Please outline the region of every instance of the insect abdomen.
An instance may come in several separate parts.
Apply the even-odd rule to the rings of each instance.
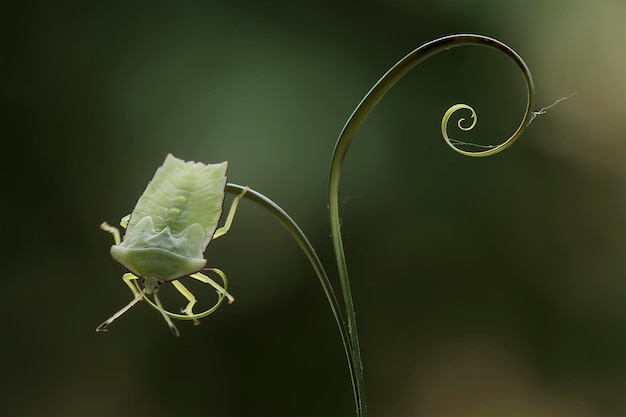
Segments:
[[[157,171],[136,205],[127,228],[127,233],[132,233],[133,226],[146,216],[150,216],[154,219],[155,227],[159,230],[169,227],[174,235],[181,233],[188,227],[195,223],[199,224],[205,229],[207,244],[210,240],[216,228],[222,213],[226,180],[227,162],[207,165],[200,163],[186,162],[169,154],[164,163]]]

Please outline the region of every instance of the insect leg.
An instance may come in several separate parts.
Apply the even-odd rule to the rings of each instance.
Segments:
[[[158,292],[156,291],[152,294],[154,294],[154,299],[158,308],[169,327],[173,334],[178,337],[180,334],[178,330],[171,320],[162,306],[162,305],[158,296]]]
[[[192,310],[197,301],[194,295],[181,283],[177,279],[171,282],[177,290],[188,300],[188,305],[181,311],[189,316],[193,316],[193,312]],[[194,325],[198,325],[201,323],[196,319],[194,317]]]
[[[138,279],[138,277],[131,273],[125,273],[123,276],[123,280],[131,290],[133,293],[135,297],[139,296],[143,294],[141,290],[138,287],[136,283],[132,282],[133,281]]]
[[[113,234],[114,240],[116,245],[119,245],[121,242],[119,230],[115,227],[111,226],[106,222],[103,222],[100,226],[101,229],[110,233]]]
[[[232,224],[233,219],[240,200],[249,189],[249,187],[245,187],[241,193],[234,199],[228,214],[224,225],[216,230],[212,238],[215,239],[222,236],[228,232]]]
[[[133,292],[135,296],[133,300],[128,304],[96,328],[96,332],[107,331],[107,328],[111,323],[122,315],[131,308],[137,303],[143,299],[143,292],[139,291],[134,283],[130,282],[138,278],[134,275],[129,273],[125,273],[123,277],[124,282],[130,287]]]
[[[125,216],[120,220],[120,226],[125,229],[126,229],[130,219],[131,215],[132,214],[129,214]]]
[[[199,272],[189,275],[193,278],[202,282],[210,285],[216,289],[218,293],[222,295],[227,297],[229,301],[229,304],[235,301],[234,297],[226,291],[226,289],[221,286],[213,280],[207,276]],[[217,273],[224,281],[226,284],[226,276],[221,270],[214,268],[207,268],[207,270]]]

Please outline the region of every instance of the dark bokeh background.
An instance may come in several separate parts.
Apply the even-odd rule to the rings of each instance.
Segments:
[[[2,94],[2,372],[0,415],[76,415],[350,416],[353,408],[348,375],[336,327],[317,280],[302,253],[276,221],[252,203],[243,202],[231,233],[209,246],[209,264],[227,271],[236,300],[196,326],[180,323],[182,338],[173,338],[157,313],[140,304],[101,335],[94,328],[132,298],[121,280],[122,270],[109,258],[110,236],[97,229],[101,221],[115,222],[129,211],[167,152],[188,160],[230,161],[230,180],[261,191],[283,206],[302,225],[334,277],[326,210],[327,170],[335,138],[355,105],[384,71],[413,48],[436,37],[457,32],[477,32],[499,38],[519,51],[533,71],[538,89],[537,109],[577,90],[579,94],[535,120],[520,142],[496,157],[474,160],[452,153],[441,140],[438,128],[442,112],[457,101],[474,105],[480,118],[477,129],[460,139],[493,144],[516,127],[524,105],[521,78],[507,60],[489,49],[465,48],[442,54],[421,65],[389,93],[365,124],[347,159],[342,184],[344,234],[362,340],[368,396],[371,415],[454,416],[626,416],[626,124],[624,120],[626,7],[623,1],[381,1],[339,2],[328,0],[312,2],[0,2]],[[166,301],[174,309],[184,303],[171,292]],[[211,291],[194,287],[206,307]]]

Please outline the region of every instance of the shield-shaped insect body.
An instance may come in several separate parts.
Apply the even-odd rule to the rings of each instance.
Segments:
[[[196,301],[192,294],[177,280],[187,275],[213,286],[221,296],[219,303],[224,296],[234,300],[221,286],[200,272],[205,266],[204,252],[212,239],[224,235],[229,229],[239,200],[247,189],[235,199],[224,226],[217,229],[223,210],[226,181],[227,162],[216,164],[205,164],[198,162],[186,162],[169,154],[139,199],[132,213],[121,220],[121,226],[127,228],[124,237],[120,241],[119,230],[104,223],[100,226],[114,235],[115,243],[111,248],[111,257],[131,272],[123,277],[135,295],[135,299],[122,310],[98,327],[98,331],[105,330],[110,323],[143,298],[145,294],[154,294],[157,306],[174,332],[178,333],[169,317],[183,318],[177,314],[167,312],[162,308],[156,291],[164,282],[171,282],[188,300],[185,318],[196,320],[201,315],[194,315],[191,310]],[[144,287],[141,291],[136,283],[130,281],[140,279]],[[217,269],[210,269],[220,275],[226,284],[225,275]]]
[[[207,264],[203,254],[212,238],[222,214],[226,181],[227,161],[220,164],[206,165],[202,163],[186,162],[169,154],[140,198],[130,217],[123,240],[119,245],[113,245],[111,249],[112,257],[134,274],[145,279],[148,293],[153,289],[150,285],[175,279],[200,271]]]

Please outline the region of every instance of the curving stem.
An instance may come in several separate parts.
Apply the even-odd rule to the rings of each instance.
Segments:
[[[421,62],[438,53],[458,46],[471,45],[483,46],[495,49],[503,53],[515,63],[522,73],[527,89],[527,104],[525,114],[518,128],[507,140],[496,146],[473,152],[458,148],[455,141],[449,138],[447,132],[447,122],[458,109],[469,109],[472,113],[472,125],[462,130],[469,130],[475,125],[476,115],[472,108],[464,104],[452,106],[446,111],[442,120],[442,133],[446,142],[453,150],[467,156],[478,157],[490,156],[505,149],[518,139],[533,118],[534,85],[530,71],[519,55],[506,45],[495,39],[480,35],[468,34],[461,34],[443,37],[427,43],[411,52],[387,71],[363,98],[346,123],[336,143],[331,162],[329,178],[329,213],[332,238],[345,306],[353,362],[352,367],[356,372],[357,416],[367,416],[367,411],[365,399],[363,371],[354,309],[340,227],[339,202],[339,182],[342,165],[348,149],[356,133],[370,112],[395,83]]]

